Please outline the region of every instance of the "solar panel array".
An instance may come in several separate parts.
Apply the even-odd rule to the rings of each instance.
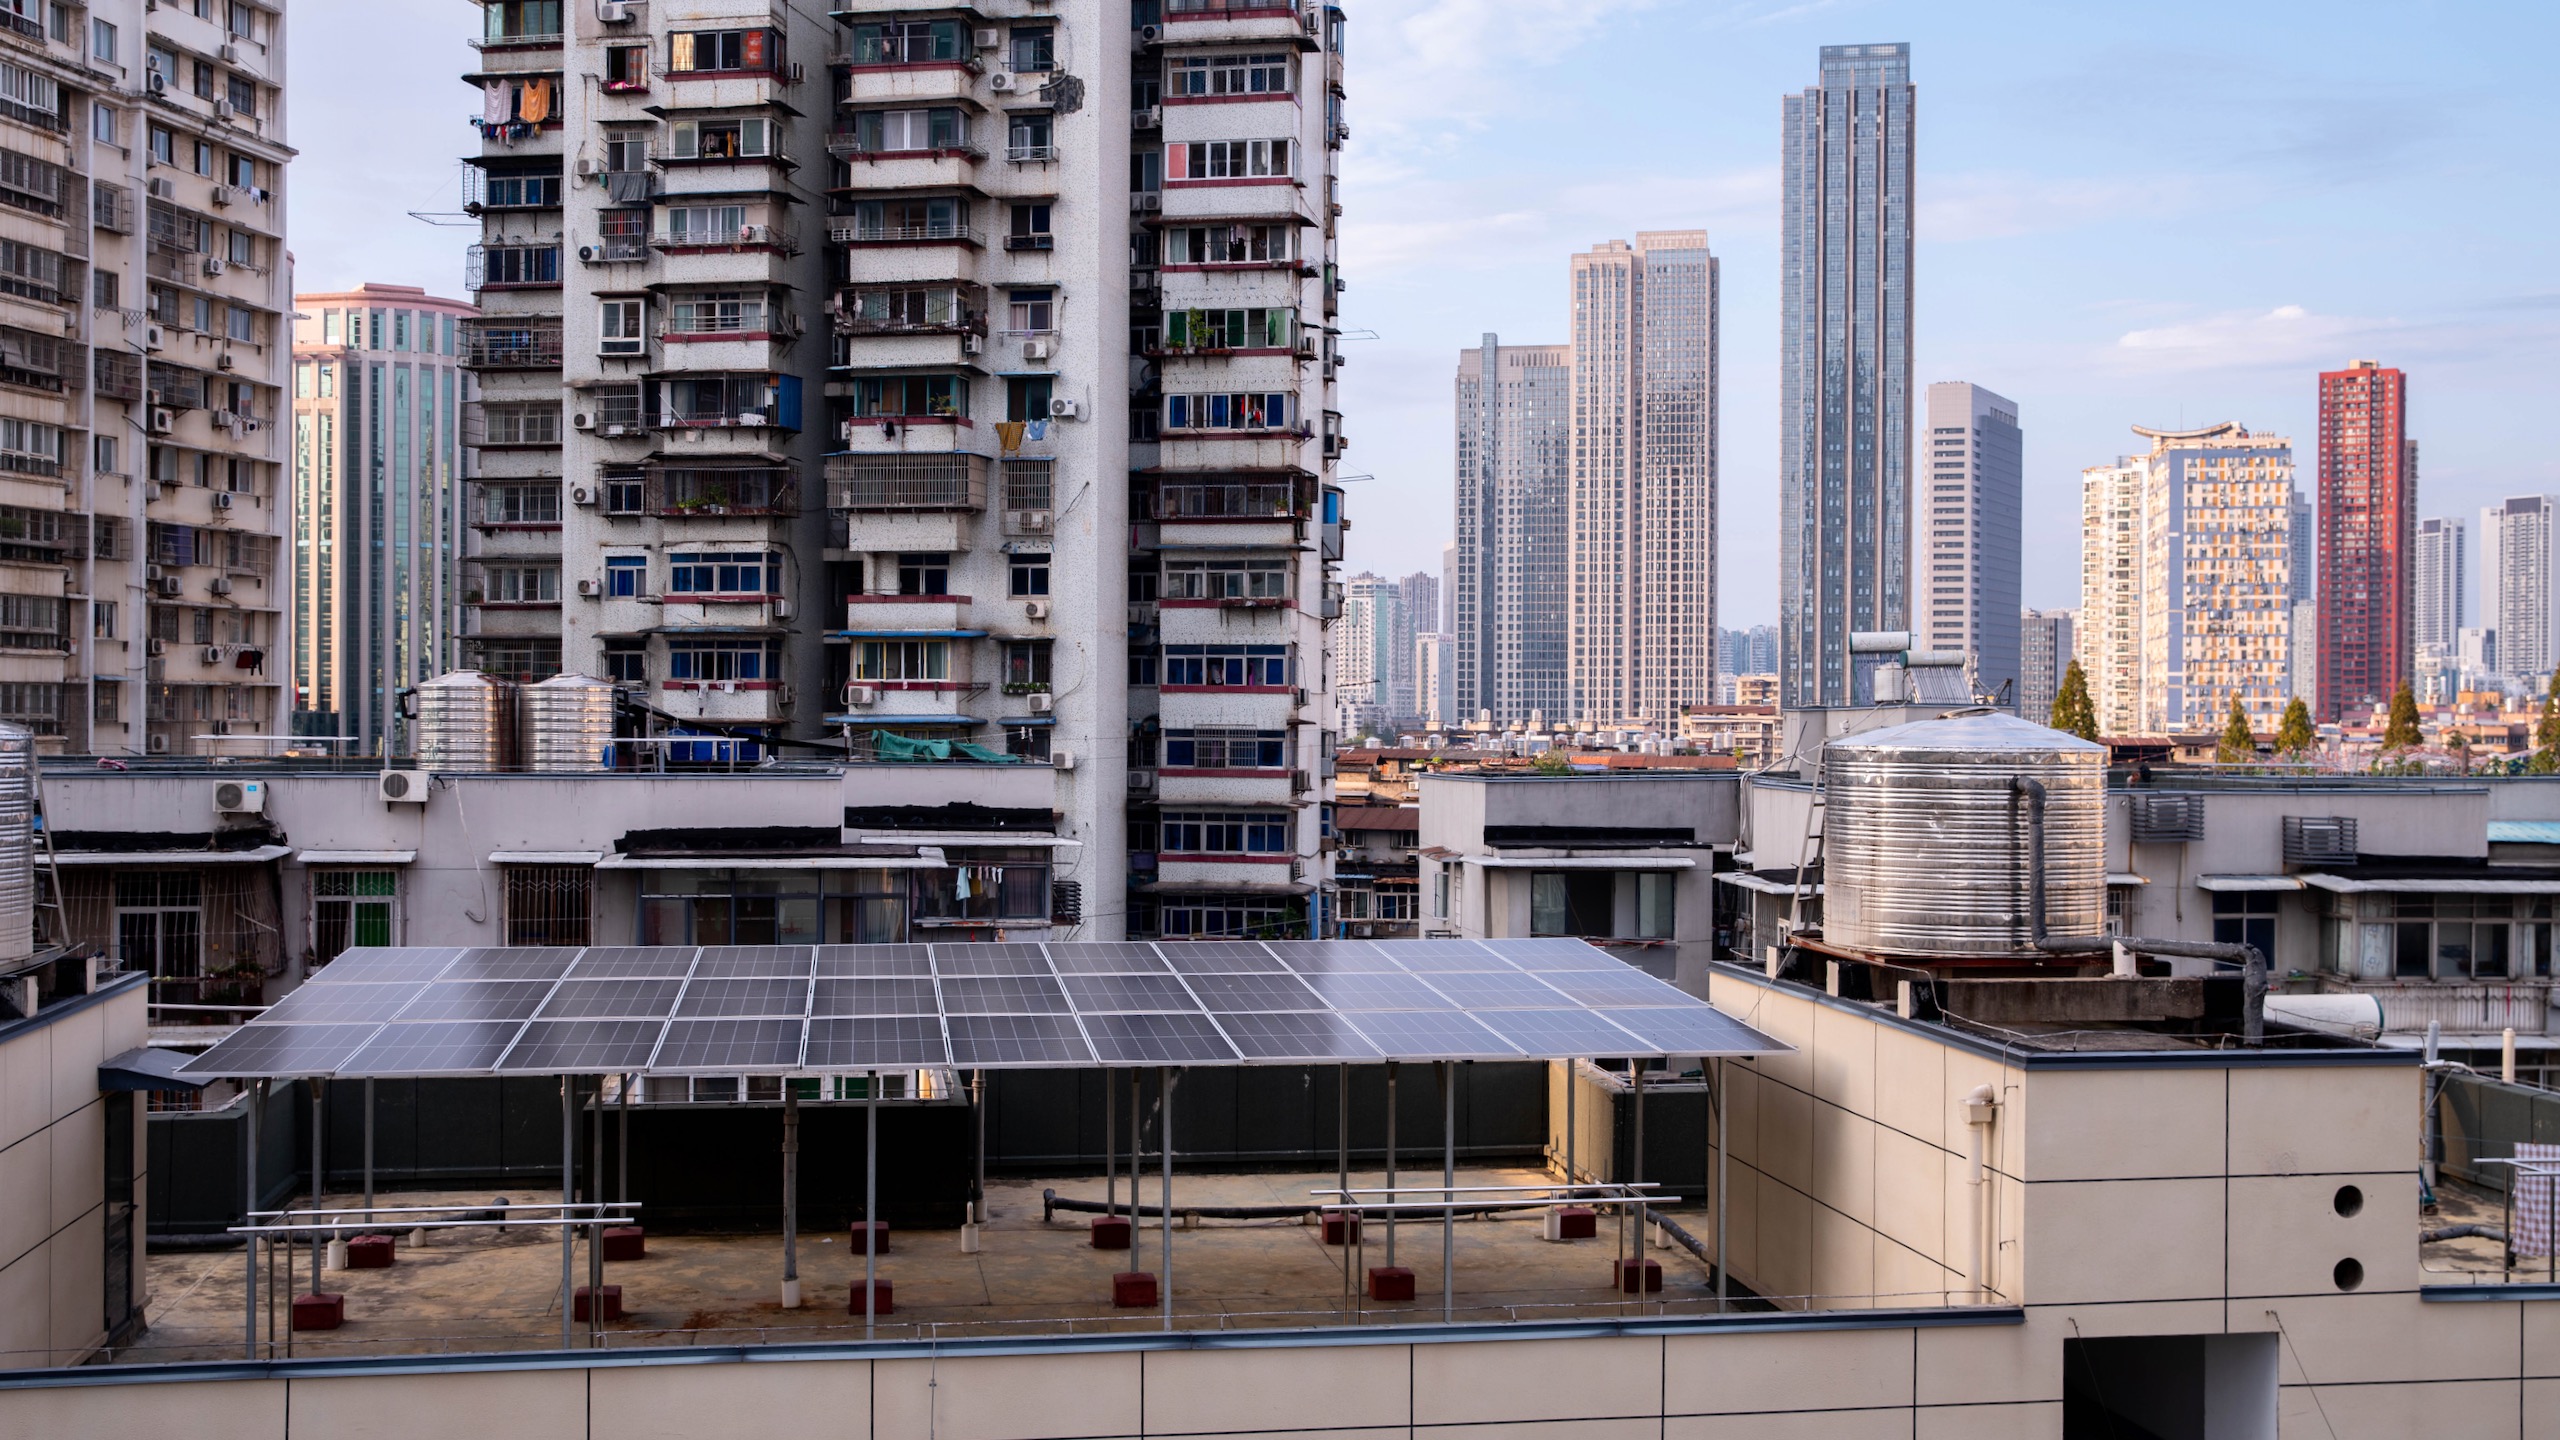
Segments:
[[[349,949],[283,1001],[182,1069],[194,1077],[826,1073],[914,1067],[1017,1068],[1599,1058],[1750,1054],[1786,1047],[1578,939],[1004,943],[678,948]]]

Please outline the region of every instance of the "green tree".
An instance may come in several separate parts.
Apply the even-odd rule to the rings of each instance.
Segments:
[[[2306,703],[2298,696],[2290,701],[2282,715],[2275,739],[2275,747],[2279,755],[2298,759],[2308,754],[2317,745],[2317,736]]]
[[[2548,686],[2541,713],[2535,728],[2535,748],[2528,765],[2529,773],[2546,774],[2560,772],[2560,668],[2555,668]]]
[[[2417,748],[2423,743],[2414,695],[2408,684],[2403,683],[2394,694],[2390,703],[2389,716],[2381,747],[2386,753]]]
[[[2075,658],[2068,665],[2049,712],[2049,723],[2051,727],[2093,742],[2099,738],[2097,724],[2085,674],[2079,662]]]
[[[1533,761],[1532,769],[1539,775],[1564,775],[1572,773],[1572,765],[1566,753],[1560,748],[1550,747],[1537,755]]]
[[[2232,700],[2225,726],[2216,748],[2216,763],[2231,764],[2245,763],[2256,758],[2256,742],[2250,718],[2237,695]]]

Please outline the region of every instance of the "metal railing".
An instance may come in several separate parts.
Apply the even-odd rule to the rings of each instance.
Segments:
[[[925,243],[954,241],[974,245],[983,245],[983,235],[977,228],[959,224],[929,224],[918,226],[838,226],[831,229],[830,238],[837,243],[873,244]]]
[[[653,234],[649,244],[660,249],[774,249],[786,254],[798,254],[799,241],[796,233],[784,227],[752,224],[717,232],[665,232]]]

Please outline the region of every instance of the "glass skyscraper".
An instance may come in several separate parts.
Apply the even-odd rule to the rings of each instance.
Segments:
[[[1786,706],[1847,704],[1850,700],[1850,637],[1854,632],[1907,630],[1911,395],[1914,109],[1907,43],[1823,47],[1818,84],[1784,100],[1782,256],[1781,695]]]

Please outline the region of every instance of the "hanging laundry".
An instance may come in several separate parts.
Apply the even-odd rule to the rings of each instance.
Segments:
[[[528,125],[539,125],[551,117],[552,83],[545,79],[530,79],[524,82],[519,118]]]
[[[997,422],[996,427],[1001,453],[1008,455],[1015,454],[1020,448],[1024,437],[1025,423],[1018,421]]]
[[[502,126],[513,116],[513,88],[509,81],[492,79],[484,86],[484,110],[482,119],[485,125]]]
[[[955,881],[955,898],[962,900],[971,899],[970,876],[970,867],[962,866],[957,869]]]
[[[1048,422],[1044,419],[1036,419],[1028,422],[1028,438],[1035,441],[1045,441],[1048,437]]]

